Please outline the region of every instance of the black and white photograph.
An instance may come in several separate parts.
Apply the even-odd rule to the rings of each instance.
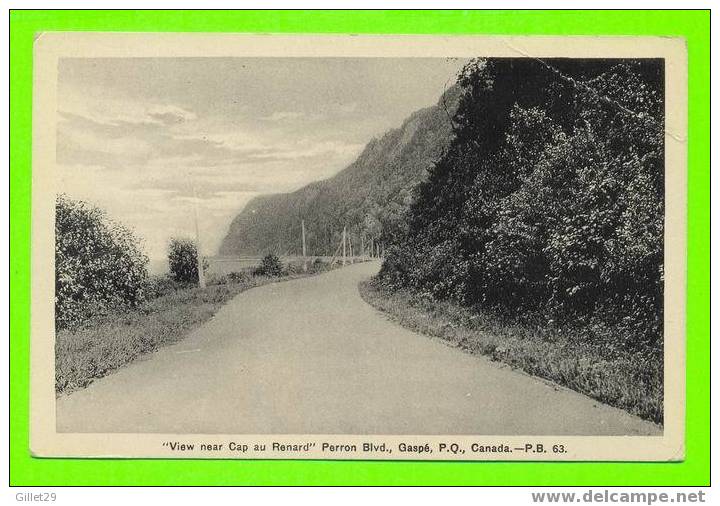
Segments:
[[[673,75],[680,64],[672,41],[615,41],[607,47],[589,38],[541,43],[526,37],[510,42],[370,37],[299,38],[246,37],[229,44],[226,55],[212,49],[213,39],[145,45],[141,36],[73,35],[91,49],[75,51],[62,36],[44,41],[51,64],[36,131],[36,185],[43,196],[33,234],[39,233],[34,268],[45,272],[34,317],[47,317],[33,329],[34,400],[38,455],[252,458],[535,460],[611,459],[662,460],[682,458],[684,273],[678,267],[685,253],[679,212],[684,198],[683,123],[669,123],[686,105]]]

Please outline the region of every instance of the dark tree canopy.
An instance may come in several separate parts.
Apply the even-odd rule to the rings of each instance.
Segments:
[[[396,240],[380,273],[386,285],[411,287],[437,299],[448,298],[509,313],[525,308],[555,319],[601,318],[633,328],[638,341],[653,341],[662,335],[664,176],[663,62],[659,60],[496,59],[477,59],[467,65],[458,79],[462,92],[454,122],[454,140],[430,171],[428,179],[418,185],[408,216],[408,231]]]
[[[168,261],[170,273],[174,280],[181,283],[197,283],[199,278],[198,271],[197,250],[194,240],[183,238],[172,238],[168,246]],[[206,269],[208,265],[206,260],[203,260],[203,265]]]

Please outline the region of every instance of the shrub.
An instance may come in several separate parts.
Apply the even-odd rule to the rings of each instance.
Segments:
[[[323,261],[321,258],[317,258],[312,262],[311,267],[314,271],[318,271],[327,269],[329,265],[328,262]]]
[[[379,279],[386,288],[408,288],[438,300],[449,299],[501,314],[587,324],[612,324],[625,347],[636,350],[661,344],[663,315],[664,150],[663,91],[662,66],[651,60],[599,62],[492,58],[474,61],[465,68],[459,78],[462,93],[455,119],[455,136],[418,188],[407,215],[408,227],[387,251]]]
[[[298,262],[288,262],[284,269],[284,273],[288,275],[296,275],[301,274],[305,272],[302,261]]]
[[[208,277],[207,284],[212,285],[227,285],[230,281],[227,275],[211,273]]]
[[[169,244],[168,251],[168,257],[170,273],[175,281],[183,283],[198,283],[197,256],[196,246],[193,240],[182,238],[172,238]],[[209,265],[207,260],[203,260],[203,266],[206,270]]]
[[[230,283],[247,283],[251,277],[248,273],[244,272],[231,272],[227,274],[227,278]]]
[[[282,263],[278,257],[271,253],[265,256],[262,260],[260,264],[254,271],[254,275],[277,276],[281,276],[283,273],[283,267]]]
[[[148,279],[147,267],[148,259],[143,252],[136,237],[125,227],[107,217],[105,212],[85,202],[72,200],[65,195],[59,195],[56,199],[55,242],[55,319],[57,328],[73,327],[95,314],[119,307],[137,305],[145,299]]]
[[[184,287],[184,284],[178,282],[170,275],[164,275],[160,276],[153,276],[148,280],[147,299],[154,299],[177,291]]]

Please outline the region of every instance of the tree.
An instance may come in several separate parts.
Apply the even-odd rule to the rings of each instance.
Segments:
[[[448,298],[513,315],[518,308],[566,320],[601,318],[614,324],[631,325],[633,341],[657,340],[662,334],[664,175],[663,77],[661,64],[653,60],[608,60],[598,61],[515,59],[479,59],[467,65],[458,79],[463,91],[453,123],[455,136],[446,153],[433,166],[426,181],[420,184],[408,212],[408,231],[390,252],[379,276],[389,285],[410,287],[440,299]]]
[[[168,259],[171,276],[177,281],[183,283],[198,283],[198,271],[197,252],[195,242],[189,239],[183,238],[171,238],[168,248]],[[203,266],[205,269],[209,266],[207,260],[203,259]]]
[[[148,277],[147,268],[148,259],[144,253],[139,241],[129,229],[109,218],[104,211],[85,202],[71,199],[64,194],[56,197],[55,236],[55,316],[57,329],[80,325],[84,320],[98,313],[125,306],[135,306],[142,302],[146,295]]]
[[[254,275],[277,276],[281,276],[283,273],[283,267],[282,263],[278,257],[271,253],[265,256],[262,260],[260,264],[254,271]]]

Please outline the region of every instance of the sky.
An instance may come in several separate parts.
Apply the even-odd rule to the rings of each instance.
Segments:
[[[193,202],[197,202],[203,255],[214,255],[233,218],[253,196],[292,191],[312,181],[327,178],[350,164],[371,139],[399,126],[414,110],[436,104],[443,90],[451,85],[463,60],[431,58],[106,58],[61,58],[58,77],[57,160],[60,192],[103,208],[109,216],[133,230],[153,263],[163,262],[170,237],[194,237]]]

